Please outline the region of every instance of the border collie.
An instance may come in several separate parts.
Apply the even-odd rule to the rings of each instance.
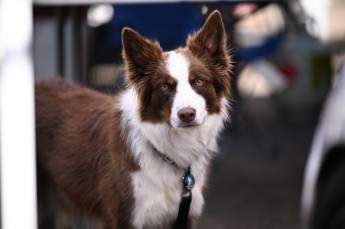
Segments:
[[[61,197],[57,204],[78,211],[79,216],[92,219],[97,228],[172,228],[176,224],[182,197],[187,190],[182,181],[188,167],[192,175],[192,187],[188,187],[193,198],[187,210],[187,228],[191,228],[194,221],[201,215],[204,202],[203,193],[211,160],[217,150],[217,138],[229,116],[229,99],[231,98],[230,75],[231,64],[227,49],[225,29],[219,12],[215,11],[210,15],[202,28],[188,37],[186,47],[167,52],[163,52],[158,42],[145,39],[132,29],[124,28],[122,33],[123,49],[123,57],[125,61],[127,88],[117,96],[106,95],[59,80],[36,83],[36,119],[38,164],[44,177],[44,181],[39,180],[39,198],[49,195],[51,189],[46,187],[48,183]],[[74,228],[70,226],[61,226],[61,220],[51,227]],[[42,214],[48,214],[50,207],[45,207]]]

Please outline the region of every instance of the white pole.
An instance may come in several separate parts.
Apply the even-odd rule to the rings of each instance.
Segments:
[[[1,175],[1,229],[37,229],[36,175],[35,148],[34,109],[34,82],[31,50],[33,25],[32,12],[32,0],[1,0],[0,3],[0,131]]]

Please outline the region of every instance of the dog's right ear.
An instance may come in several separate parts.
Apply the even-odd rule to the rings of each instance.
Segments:
[[[162,50],[160,46],[157,42],[150,41],[144,38],[135,31],[129,28],[124,28],[122,32],[122,40],[123,52],[122,54],[126,64],[128,78],[130,82],[135,84],[140,82],[143,77],[151,74],[155,69],[160,62],[163,61],[163,54]]]

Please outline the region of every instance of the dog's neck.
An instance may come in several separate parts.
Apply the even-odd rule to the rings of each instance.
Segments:
[[[202,156],[206,156],[207,154],[208,139],[204,138],[201,134],[197,129],[189,130],[175,130],[168,126],[163,124],[157,126],[148,124],[148,125],[142,126],[142,132],[146,133],[146,137],[151,144],[160,152],[161,152],[176,163],[180,167],[184,167],[189,164],[191,164]],[[163,142],[162,139],[167,139]]]
[[[180,167],[179,165],[165,154],[161,152],[159,152],[153,145],[152,148],[153,146],[153,151],[157,153],[157,154],[162,160],[163,161],[171,165],[171,166],[175,166]]]

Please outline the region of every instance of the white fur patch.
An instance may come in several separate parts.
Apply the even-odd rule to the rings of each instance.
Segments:
[[[173,127],[177,127],[181,126],[181,122],[178,116],[178,113],[181,109],[189,107],[195,109],[196,115],[194,122],[197,125],[201,124],[204,120],[207,115],[205,99],[194,91],[190,84],[189,79],[189,63],[183,55],[172,51],[173,52],[169,52],[169,56],[167,62],[167,68],[171,76],[177,80],[177,86],[176,93],[171,111],[171,117],[170,122]]]
[[[196,179],[196,183],[192,192],[192,201],[190,209],[190,216],[196,218],[200,216],[204,202],[202,191],[205,181],[208,164],[210,157],[209,152],[213,152],[217,151],[217,146],[216,139],[220,131],[223,127],[223,123],[227,116],[227,103],[225,98],[223,98],[222,105],[222,112],[219,114],[208,115],[205,108],[206,105],[204,99],[193,90],[188,81],[189,65],[186,59],[180,54],[170,52],[167,67],[170,73],[178,82],[176,95],[173,105],[171,119],[172,127],[166,124],[155,124],[147,122],[141,122],[138,107],[138,99],[134,88],[130,87],[122,94],[118,109],[122,110],[122,130],[126,131],[127,141],[130,145],[134,157],[141,169],[132,174],[132,183],[133,187],[135,204],[132,217],[133,228],[169,228],[176,219],[181,195],[181,178],[184,174],[183,167],[190,164],[192,173]],[[189,106],[197,110],[196,119],[199,125],[189,128],[174,128],[180,125],[177,115],[178,110]],[[179,165],[179,167],[175,167],[163,161],[154,150],[153,147],[165,154]]]

